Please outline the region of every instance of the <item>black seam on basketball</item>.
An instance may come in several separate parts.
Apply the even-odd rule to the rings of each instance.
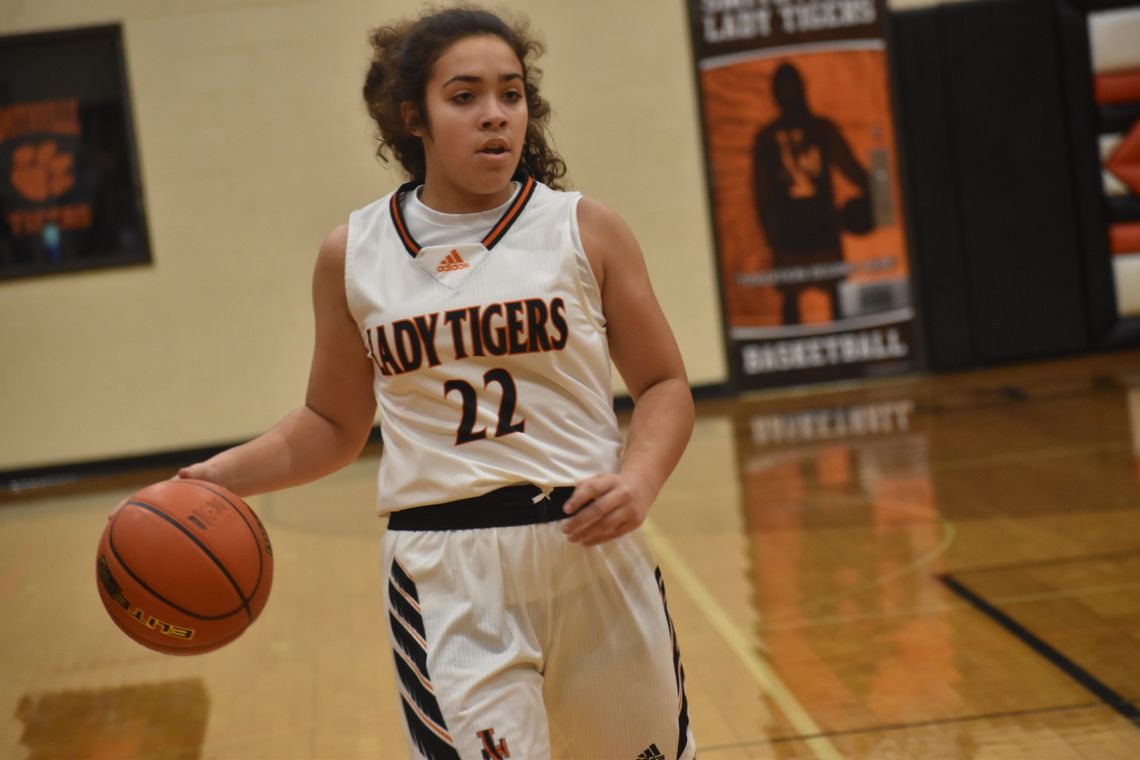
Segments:
[[[264,559],[261,546],[262,534],[251,525],[242,510],[235,505],[225,494],[201,482],[188,481],[174,481],[200,488],[214,494],[225,501],[243,521],[253,536],[255,544],[258,548],[258,576],[248,599],[238,587],[239,597],[243,599],[243,603],[247,608],[247,613],[249,612],[248,603],[256,594],[264,574]]]
[[[133,571],[116,549],[114,539],[114,531],[118,516],[113,520],[108,538],[109,547],[119,563],[131,577],[158,600],[183,613],[202,620],[219,620],[229,617],[243,608],[252,623],[249,606],[235,580],[229,572],[204,544],[175,520],[153,505],[132,499],[126,502],[123,506],[136,506],[152,513],[172,524],[189,538],[212,560],[228,579],[237,592],[241,604],[225,614],[214,616],[207,616],[190,611],[171,601],[155,590]]]
[[[204,616],[186,609],[174,603],[155,590],[131,569],[117,549],[114,540],[114,529],[118,516],[116,515],[112,520],[108,536],[108,547],[121,568],[137,583],[155,598],[174,609],[196,619],[203,620],[221,620],[229,617],[241,609],[241,604],[228,613],[216,616]]]

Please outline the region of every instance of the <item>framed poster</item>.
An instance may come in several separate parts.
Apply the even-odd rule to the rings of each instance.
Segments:
[[[918,334],[915,323],[886,50],[886,9],[883,0],[688,0],[703,124],[707,168],[729,357],[735,385],[742,388],[772,387],[915,370]]]
[[[149,262],[150,253],[124,61],[121,29],[118,25],[0,37],[0,279]]]

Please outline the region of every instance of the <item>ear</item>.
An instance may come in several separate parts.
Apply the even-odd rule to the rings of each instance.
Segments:
[[[421,122],[419,112],[415,105],[410,101],[403,101],[400,105],[401,117],[406,129],[413,135],[421,138],[425,136],[425,131]]]

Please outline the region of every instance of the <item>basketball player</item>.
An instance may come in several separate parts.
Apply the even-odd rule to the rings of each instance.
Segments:
[[[680,661],[659,573],[638,528],[689,439],[693,422],[692,396],[677,346],[652,291],[639,246],[621,218],[600,203],[557,188],[566,167],[546,142],[549,107],[540,95],[533,59],[541,50],[524,27],[467,7],[436,12],[372,32],[374,54],[363,95],[379,130],[379,155],[397,159],[412,181],[351,215],[321,246],[314,275],[316,342],[306,402],[266,434],[179,473],[220,483],[244,496],[306,482],[352,462],[366,442],[378,406],[384,444],[378,481],[380,512],[390,518],[384,541],[384,582],[399,692],[412,753],[419,758],[548,758],[555,731],[575,758],[693,758]],[[612,408],[611,357],[636,404],[624,446]]]

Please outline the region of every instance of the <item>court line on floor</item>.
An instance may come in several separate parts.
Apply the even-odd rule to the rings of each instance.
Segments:
[[[1103,703],[1140,728],[1140,708],[1122,696],[1081,666],[985,599],[982,595],[966,586],[950,574],[935,576],[952,591],[970,603],[981,612],[1000,625],[1099,699]]]
[[[842,756],[787,687],[764,660],[758,655],[752,642],[733,622],[726,612],[714,601],[713,596],[671,545],[649,520],[642,527],[658,559],[668,567],[667,581],[679,584],[709,622],[743,663],[748,671],[775,703],[819,760],[842,760]]]
[[[989,721],[1094,709],[1102,709],[1106,706],[1099,700],[1090,702],[966,715],[918,721],[858,727],[827,732],[823,736],[830,737],[857,736],[963,724],[984,721]],[[806,739],[800,736],[788,736],[762,740],[749,740],[733,743],[702,747],[702,751],[717,751],[729,749],[793,743]]]
[[[1022,570],[1039,567],[1050,567],[1068,564],[1088,563],[1131,558],[1140,555],[1140,547],[1131,547],[1126,549],[1089,555],[1083,555],[1060,557],[1054,557],[1000,565],[985,565],[957,569],[952,573],[956,578],[969,574],[989,573]]]

